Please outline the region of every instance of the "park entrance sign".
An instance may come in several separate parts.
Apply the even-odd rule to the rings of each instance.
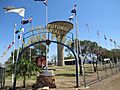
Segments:
[[[57,37],[59,35],[63,37],[64,36],[73,28],[73,24],[69,22],[65,21],[53,21],[55,22],[48,23],[47,26],[47,30],[53,34],[56,34]]]

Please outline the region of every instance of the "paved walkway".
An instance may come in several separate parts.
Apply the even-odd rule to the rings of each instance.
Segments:
[[[114,75],[108,78],[94,84],[89,87],[90,88],[85,90],[120,90],[120,73],[116,75]]]

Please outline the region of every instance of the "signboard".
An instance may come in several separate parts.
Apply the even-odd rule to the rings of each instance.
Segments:
[[[64,36],[73,28],[73,24],[67,21],[53,21],[55,22],[48,23],[47,26],[47,30],[53,34],[60,35],[60,36]]]

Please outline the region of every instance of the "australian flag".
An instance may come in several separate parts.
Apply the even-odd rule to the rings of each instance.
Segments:
[[[21,24],[25,25],[24,24],[32,23],[32,18],[29,18],[29,19],[21,21]]]

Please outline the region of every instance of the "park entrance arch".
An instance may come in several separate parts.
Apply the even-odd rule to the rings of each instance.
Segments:
[[[63,50],[63,46],[64,46],[70,50],[73,54],[76,61],[76,84],[77,88],[79,86],[78,81],[78,74],[77,55],[73,48],[74,37],[73,33],[70,32],[71,29],[73,29],[73,24],[67,21],[55,21],[50,23],[48,23],[46,28],[45,26],[45,28],[40,26],[35,28],[31,28],[30,31],[27,32],[23,34],[23,40],[21,41],[22,43],[22,49],[19,53],[17,61],[18,61],[25,50],[31,46],[34,46],[35,44],[42,43],[46,43],[46,46],[48,46],[51,44],[49,43],[54,43],[58,44],[58,48],[61,50],[58,50],[58,65],[63,65],[63,56],[59,56],[64,54],[61,53],[63,52],[59,52]],[[14,85],[13,87],[17,86],[16,85],[16,76],[14,80]]]

